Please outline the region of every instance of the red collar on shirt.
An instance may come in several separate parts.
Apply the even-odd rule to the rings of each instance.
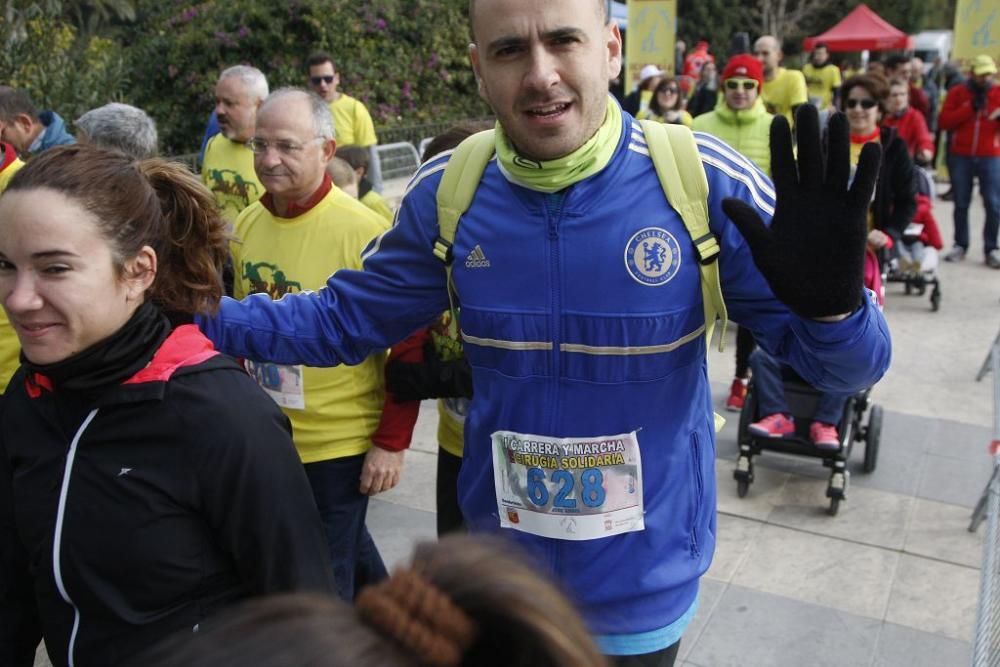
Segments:
[[[852,134],[850,138],[852,144],[862,144],[879,141],[881,129],[877,127],[872,134],[860,136]]]
[[[17,153],[11,144],[7,143],[0,143],[0,162],[0,172],[17,159]]]
[[[329,174],[324,174],[324,179],[320,186],[311,196],[301,203],[293,202],[288,205],[288,209],[284,215],[280,215],[276,210],[274,206],[273,196],[270,192],[266,193],[261,197],[260,201],[265,208],[273,215],[284,218],[293,218],[305,214],[313,208],[328,194],[332,187],[332,180]]]

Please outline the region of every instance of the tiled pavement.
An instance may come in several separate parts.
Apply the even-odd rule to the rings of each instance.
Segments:
[[[967,664],[974,622],[982,538],[966,531],[971,510],[990,472],[982,465],[989,429],[890,412],[886,414],[879,468],[868,476],[860,471],[861,447],[854,451],[850,492],[835,518],[825,514],[826,469],[817,462],[769,455],[756,459],[756,479],[747,497],[738,499],[732,473],[735,456],[735,419],[720,433],[717,468],[719,486],[718,547],[713,565],[704,579],[698,614],[682,643],[681,664],[703,667],[745,666],[950,666]],[[408,456],[404,482],[398,488],[373,501],[369,523],[386,558],[392,562],[404,561],[413,541],[434,538],[434,407],[428,403],[422,413],[419,442]],[[721,403],[726,386],[719,385],[717,395]]]

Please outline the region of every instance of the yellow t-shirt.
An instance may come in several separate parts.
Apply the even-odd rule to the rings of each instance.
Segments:
[[[455,456],[462,457],[464,450],[464,423],[469,399],[461,398],[438,399],[439,424],[437,432],[439,447]]]
[[[0,393],[3,392],[10,378],[19,367],[20,344],[16,334],[9,322],[4,311],[0,308]],[[4,190],[15,173],[25,165],[20,159],[16,158],[0,171],[0,194]]]
[[[780,114],[785,116],[790,124],[793,123],[792,108],[808,102],[808,96],[806,82],[802,72],[779,67],[776,76],[770,81],[765,81],[763,89],[763,99],[768,112],[776,115]]]
[[[340,94],[337,100],[329,104],[330,109],[334,122],[336,142],[341,146],[351,145],[368,146],[376,144],[377,140],[372,119],[366,107],[358,100],[345,94]]]
[[[810,101],[816,98],[818,108],[825,109],[832,104],[832,91],[840,86],[842,82],[839,68],[831,63],[818,68],[808,63],[801,69],[806,81]]]
[[[230,222],[234,222],[239,214],[263,195],[264,187],[259,181],[255,172],[252,150],[246,145],[230,140],[220,133],[214,136],[209,142],[206,147],[201,173],[202,181],[212,192],[224,217]]]
[[[387,202],[376,190],[371,190],[359,199],[362,203],[385,219],[391,225],[393,222],[394,214]]]
[[[667,122],[663,116],[655,114],[648,109],[638,111],[637,118],[643,120],[648,119],[663,123]],[[679,123],[687,127],[692,127],[693,119],[689,112],[685,110],[679,110]]]
[[[388,228],[382,219],[358,201],[334,187],[314,208],[294,218],[281,218],[273,215],[259,202],[251,204],[237,219],[235,229],[237,239],[232,245],[235,274],[235,298],[263,292],[276,299],[286,294],[322,288],[331,274],[342,268],[361,269],[361,253],[370,241]],[[358,365],[321,368],[248,363],[248,369],[279,404],[292,423],[294,441],[303,464],[361,454],[370,448],[372,435],[378,427],[384,399],[383,378],[385,353],[376,353]]]

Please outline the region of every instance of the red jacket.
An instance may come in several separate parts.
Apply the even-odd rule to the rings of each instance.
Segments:
[[[939,128],[952,131],[951,151],[956,155],[974,157],[993,157],[1000,156],[1000,121],[989,119],[989,115],[1000,108],[1000,86],[992,85],[986,92],[986,104],[977,112],[973,107],[974,94],[967,82],[950,87],[938,118]]]
[[[883,119],[883,126],[895,128],[898,135],[906,145],[910,156],[913,157],[918,150],[925,149],[933,153],[934,149],[933,139],[927,127],[926,122],[922,114],[910,105],[900,116],[888,113]]]

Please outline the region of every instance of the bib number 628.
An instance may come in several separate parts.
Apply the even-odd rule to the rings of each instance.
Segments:
[[[607,495],[603,486],[603,472],[597,468],[586,468],[579,473],[579,498],[587,508],[596,508],[602,506]],[[559,486],[552,499],[552,507],[557,508],[572,509],[577,507],[577,500],[573,496],[578,481],[570,471],[560,469],[551,472],[550,481]],[[532,467],[527,470],[527,494],[533,504],[540,507],[547,505],[550,497],[550,492],[546,482],[546,474],[544,468]]]

